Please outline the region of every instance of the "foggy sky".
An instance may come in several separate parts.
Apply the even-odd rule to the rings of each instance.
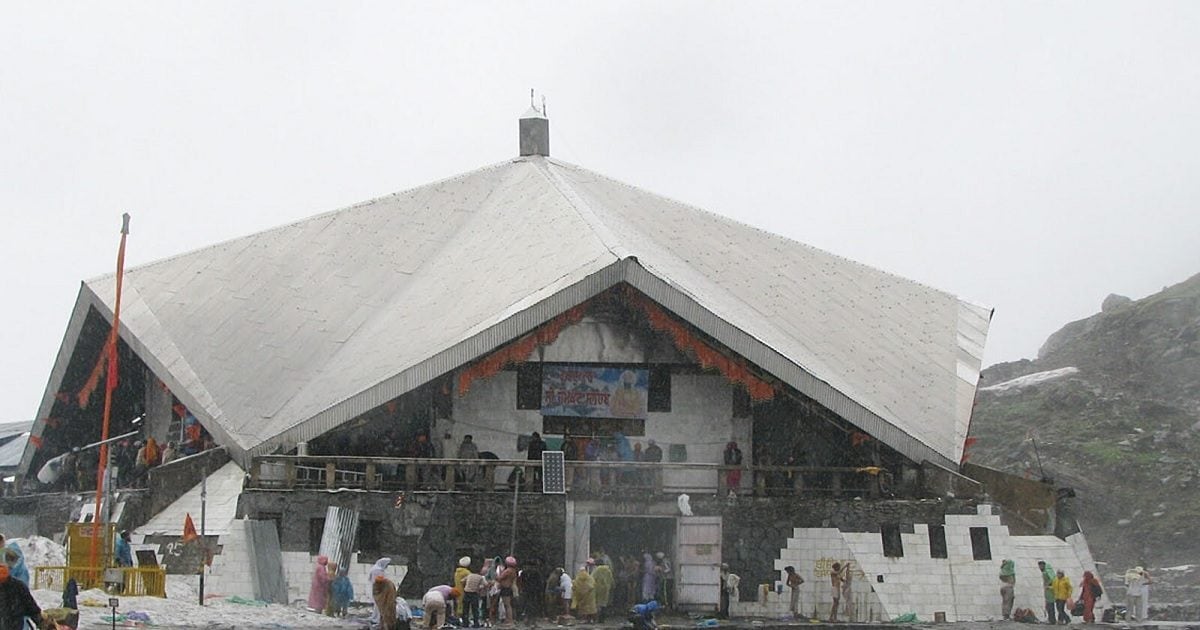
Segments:
[[[516,123],[534,86],[548,97],[553,156],[996,308],[985,363],[1032,357],[1046,336],[1065,323],[1093,314],[1109,292],[1140,298],[1200,271],[1200,63],[1200,3],[852,3],[542,2],[524,3],[302,3],[298,2],[0,3],[0,246],[4,252],[0,421],[33,419],[82,279],[113,272],[121,212],[134,215],[127,263],[141,264],[508,159],[517,155]]]

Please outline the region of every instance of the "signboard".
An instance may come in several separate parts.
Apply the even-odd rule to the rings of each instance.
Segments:
[[[590,418],[631,418],[644,419],[647,414],[647,404],[649,385],[649,370],[613,367],[546,364],[543,369],[541,414],[545,416],[560,416]]]
[[[158,545],[158,555],[162,560],[162,564],[167,574],[176,575],[194,575],[199,573],[200,569],[206,562],[205,548],[198,539],[184,543],[180,536],[175,535],[154,534],[145,536],[143,545]],[[205,537],[209,554],[220,553],[220,547],[217,535],[209,535]]]

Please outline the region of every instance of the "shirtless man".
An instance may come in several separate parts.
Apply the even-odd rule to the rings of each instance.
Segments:
[[[832,606],[829,621],[834,622],[838,621],[837,615],[844,577],[844,569],[841,563],[836,562],[832,565],[830,574],[832,593]]]

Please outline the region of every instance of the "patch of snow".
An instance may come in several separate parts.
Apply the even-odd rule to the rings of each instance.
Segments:
[[[362,624],[352,619],[335,619],[309,611],[301,606],[288,606],[277,604],[241,604],[228,601],[221,595],[207,599],[204,606],[199,606],[197,593],[186,583],[172,585],[173,578],[186,576],[168,575],[168,598],[117,596],[119,600],[118,615],[140,612],[149,615],[151,625],[177,625],[242,628],[252,627],[295,628],[362,628]],[[109,627],[110,608],[104,607],[111,595],[100,589],[92,589],[78,593],[81,627]],[[56,608],[61,606],[61,592],[54,590],[40,589],[32,592],[41,608]]]
[[[1080,370],[1075,367],[1066,367],[1053,370],[1039,372],[1019,377],[993,385],[981,388],[980,391],[991,392],[1003,392],[1035,385],[1079,373]]]
[[[52,540],[41,536],[34,536],[27,538],[17,538],[7,539],[12,543],[16,543],[21,550],[27,566],[32,574],[34,568],[46,566],[66,566],[65,548]]]
[[[1129,519],[1121,519],[1117,521],[1117,525],[1120,526],[1124,526],[1129,525],[1132,521]]]
[[[1170,567],[1163,567],[1160,571],[1179,571],[1184,572],[1191,571],[1199,565],[1193,564],[1186,564]]]

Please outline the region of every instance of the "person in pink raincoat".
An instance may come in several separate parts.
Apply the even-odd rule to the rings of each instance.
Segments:
[[[322,555],[317,557],[317,564],[312,575],[310,591],[307,602],[307,607],[311,610],[318,612],[324,611],[329,595],[330,585],[334,576],[329,572],[327,556]]]

